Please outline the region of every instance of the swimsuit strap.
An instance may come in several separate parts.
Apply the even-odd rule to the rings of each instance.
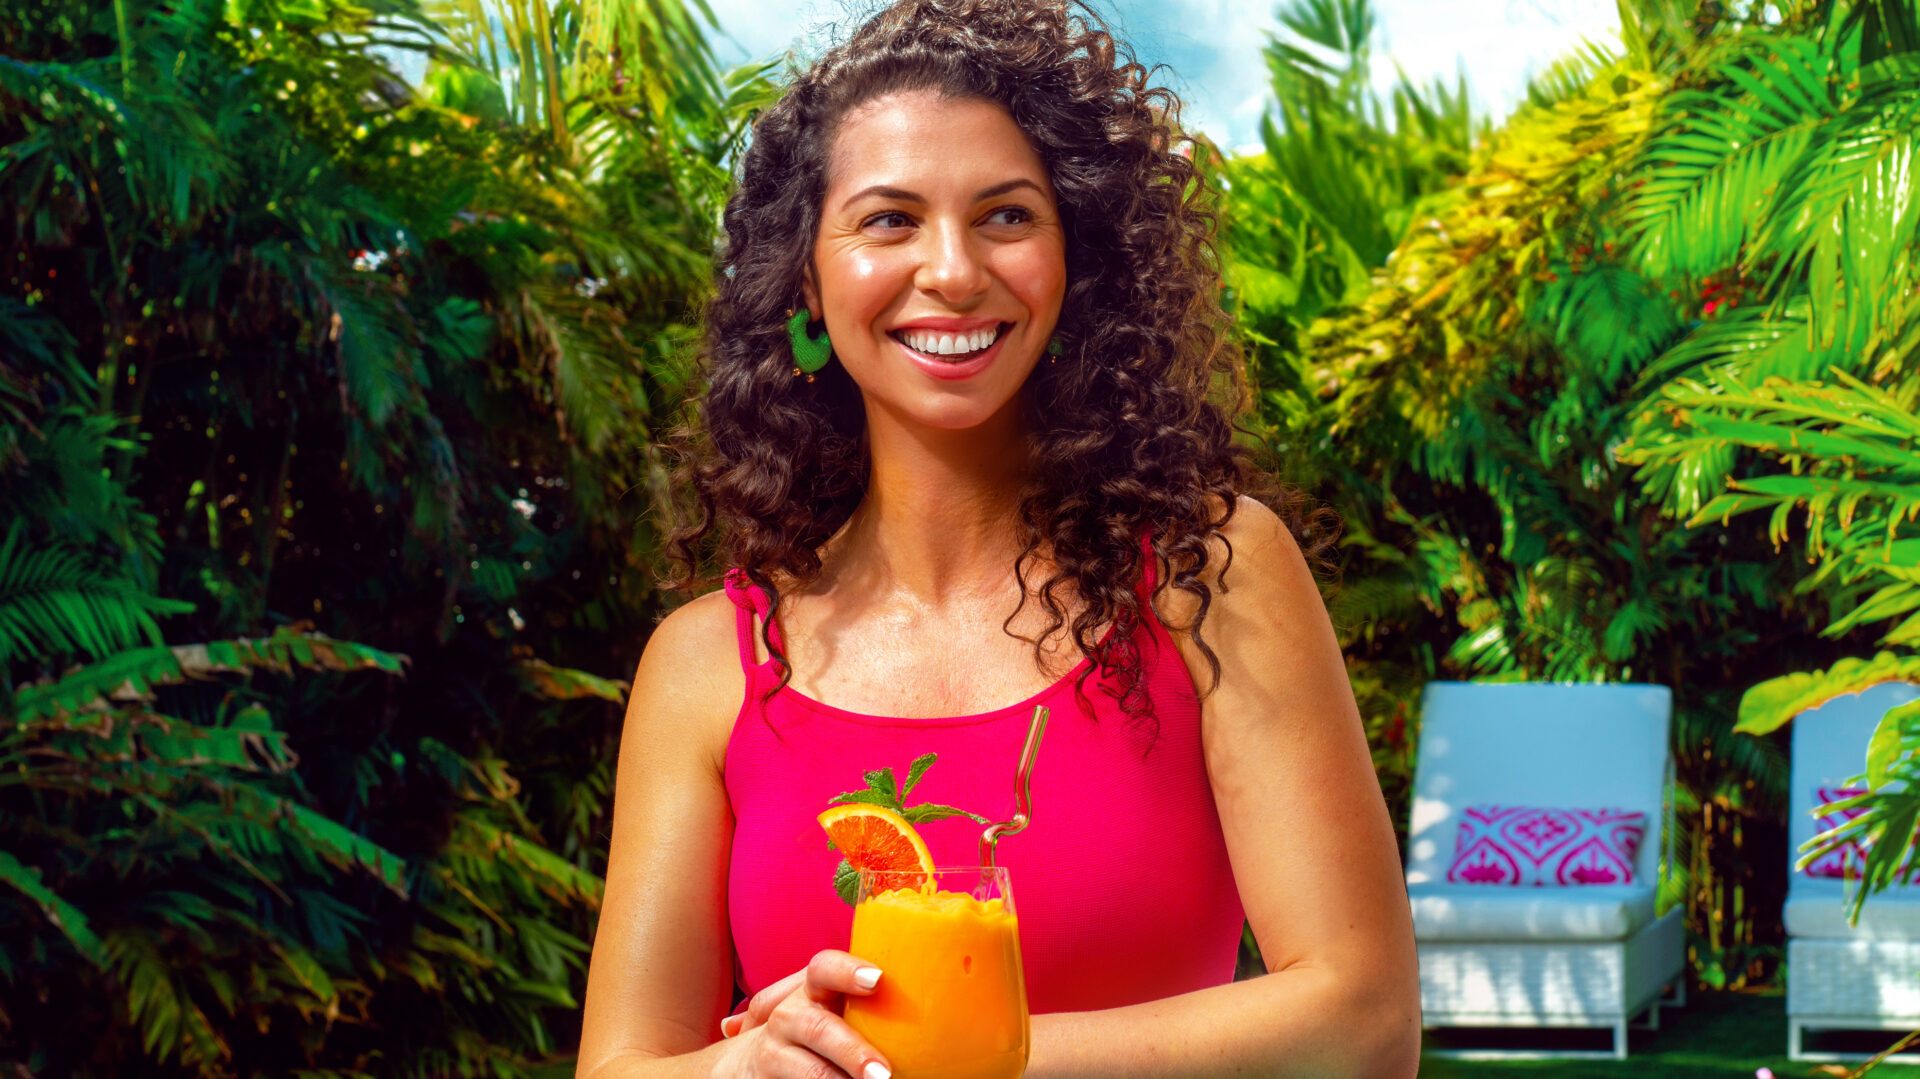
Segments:
[[[758,668],[771,667],[775,661],[771,656],[764,663],[756,661],[757,647],[754,621],[756,617],[768,625],[769,635],[775,647],[784,649],[784,643],[778,624],[770,620],[771,604],[764,590],[754,584],[743,570],[737,568],[727,571],[724,578],[724,591],[736,607],[736,628],[741,660],[744,669],[751,675]]]

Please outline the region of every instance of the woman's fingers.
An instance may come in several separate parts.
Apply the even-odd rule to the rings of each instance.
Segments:
[[[804,991],[809,998],[819,1004],[832,1003],[835,997],[846,995],[869,995],[878,983],[882,973],[876,966],[842,951],[824,950],[815,955],[804,971]]]
[[[769,1048],[763,1057],[758,1075],[786,1079],[866,1079],[855,1072],[851,1077],[839,1066],[802,1046],[788,1044]]]
[[[752,1027],[764,1024],[776,1006],[803,984],[807,971],[803,968],[762,989],[751,998],[744,1014],[747,1018],[746,1025],[735,1031],[736,1034]]]
[[[788,998],[770,1017],[767,1033],[777,1042],[786,1042],[809,1051],[854,1079],[890,1079],[891,1071],[883,1057],[860,1037],[840,1016],[798,994]]]
[[[755,1074],[795,1075],[799,1079],[837,1079],[843,1073],[851,1079],[890,1079],[891,1071],[884,1058],[853,1031],[838,1014],[838,1004],[847,995],[870,995],[881,977],[880,969],[845,952],[828,950],[816,954],[806,967],[756,992],[744,1012],[722,1019],[722,1037],[735,1038],[757,1028],[766,1027],[752,1054],[759,1061]]]

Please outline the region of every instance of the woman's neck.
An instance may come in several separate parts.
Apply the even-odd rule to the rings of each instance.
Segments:
[[[1019,500],[1030,469],[1030,447],[1017,398],[985,424],[960,432],[904,423],[878,408],[869,408],[867,433],[871,464],[868,491],[839,539],[842,566],[868,586],[892,587],[935,605],[959,593],[997,592],[1004,587],[1019,549],[1015,525]]]

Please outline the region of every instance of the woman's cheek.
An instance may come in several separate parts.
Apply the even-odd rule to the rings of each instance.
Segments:
[[[1065,270],[1064,253],[1057,245],[1034,243],[1010,246],[999,261],[998,274],[1009,286],[1034,319],[1045,322],[1056,314],[1064,295]]]
[[[903,270],[899,259],[882,250],[847,252],[838,259],[834,279],[827,282],[829,331],[859,339],[878,332],[875,322],[883,318],[901,294]],[[830,324],[834,321],[843,321],[847,324],[838,328]]]

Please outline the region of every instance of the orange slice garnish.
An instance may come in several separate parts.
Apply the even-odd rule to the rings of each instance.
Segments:
[[[922,886],[935,869],[927,847],[910,823],[893,810],[868,804],[855,803],[833,806],[816,818],[835,846],[852,868],[905,873],[896,887]]]

